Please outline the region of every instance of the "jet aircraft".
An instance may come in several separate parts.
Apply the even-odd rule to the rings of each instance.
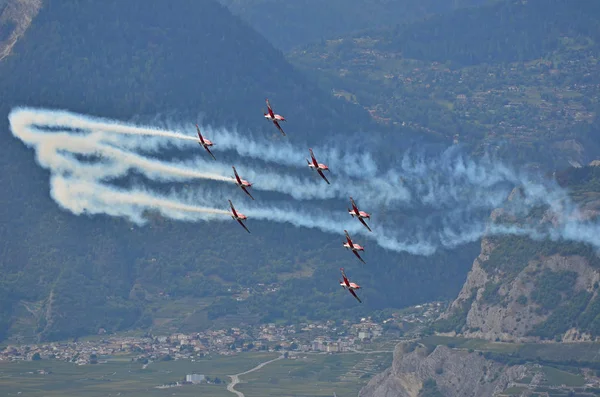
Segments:
[[[228,200],[231,208],[232,214],[232,218],[236,220],[249,234],[250,232],[246,226],[242,221],[246,221],[247,220],[247,216],[243,214],[236,211],[231,201],[232,200]]]
[[[364,251],[364,247],[361,246],[357,244],[353,243],[347,231],[348,230],[344,230],[346,238],[347,241],[343,243],[343,247],[351,249],[354,254],[361,262],[366,263],[360,256],[357,251]]]
[[[198,137],[199,137],[199,145],[200,145],[205,148],[208,153],[216,160],[214,154],[210,151],[209,147],[213,146],[215,144],[209,140],[203,137],[200,131],[198,124],[196,124]]]
[[[360,211],[356,205],[352,197],[350,197],[351,205],[352,205],[352,209],[348,208],[348,212],[352,217],[356,216],[361,223],[370,231],[372,231],[370,227],[368,226],[364,220],[364,218],[369,219],[370,219],[370,214],[364,211]]]
[[[346,276],[344,270],[344,268],[340,268],[343,279],[343,281],[339,281],[340,285],[345,289],[347,289],[361,304],[362,302],[359,297],[358,297],[354,291],[354,290],[362,288],[360,286],[355,283],[349,281],[349,280]]]
[[[279,124],[279,122],[281,122],[286,121],[284,117],[278,114],[275,114],[273,111],[269,101],[267,97],[266,102],[268,109],[268,113],[264,113],[264,117],[268,120],[273,122],[273,123],[285,137],[285,133]]]
[[[233,165],[232,167],[235,175],[234,179],[235,179],[234,183],[240,187],[246,194],[254,200],[254,197],[248,192],[247,188],[251,187],[253,183],[251,183],[246,180],[241,179],[238,174],[235,167]]]
[[[330,172],[329,168],[326,164],[318,163],[316,159],[312,150],[313,149],[309,149],[310,155],[311,153],[311,158],[312,162],[307,159],[306,160],[308,164],[308,167],[317,170],[318,173],[329,185],[330,183],[323,173],[325,170]]]

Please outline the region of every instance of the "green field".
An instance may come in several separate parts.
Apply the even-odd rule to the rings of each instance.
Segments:
[[[346,354],[299,354],[296,359],[282,360],[266,366],[260,370],[240,377],[242,382],[236,386],[236,390],[242,392],[247,397],[284,396],[332,396],[334,391],[339,395],[356,395],[372,376],[381,372],[391,365],[392,353],[361,354],[348,353]]]
[[[74,395],[85,397],[105,396],[118,394],[135,397],[176,395],[185,396],[234,396],[225,389],[230,379],[227,375],[240,373],[251,369],[257,365],[278,356],[278,354],[253,352],[230,356],[215,356],[194,361],[184,360],[151,363],[144,369],[141,363],[134,362],[127,356],[109,358],[107,363],[80,366],[70,363],[52,360],[12,362],[0,362],[0,395],[17,395],[20,391],[22,396],[47,397]],[[391,364],[392,354],[367,354],[343,353],[339,354],[301,354],[295,359],[285,359],[274,362],[256,371],[240,377],[241,382],[235,389],[247,393],[246,397],[259,396],[283,396],[288,395],[303,396],[332,395],[334,390],[342,394],[351,393],[355,395],[373,374],[381,372]],[[183,380],[187,373],[204,374],[212,378],[219,377],[224,383],[220,385],[187,385],[156,390],[155,386]],[[39,374],[39,370],[47,370],[49,374]]]
[[[366,344],[366,343],[361,345],[361,352],[369,352],[374,351],[378,352],[383,351],[391,353],[393,352],[397,344],[401,342],[401,339],[385,339],[381,338]]]
[[[482,339],[471,339],[458,337],[436,336],[427,336],[419,341],[427,346],[446,345],[453,348],[462,349],[471,349],[478,351],[500,353],[508,354],[513,353],[517,353],[519,357],[533,361],[544,360],[549,361],[562,362],[570,360],[574,360],[592,362],[600,362],[600,343],[591,342],[569,343],[518,343],[496,342],[487,341]]]
[[[559,386],[564,384],[569,387],[577,387],[585,385],[585,380],[582,375],[577,375],[554,368],[547,366],[543,366],[542,370],[546,377],[547,381],[543,383],[549,386]]]
[[[458,337],[436,336],[429,336],[420,340],[420,342],[427,346],[446,345],[453,348],[466,349],[472,349],[478,351],[488,351],[498,353],[510,353],[518,351],[523,345],[514,343],[493,342],[481,339],[471,339]]]
[[[527,344],[523,345],[519,352],[522,357],[530,358],[534,358],[538,357],[544,360],[551,360],[555,361],[560,360],[574,360],[594,362],[600,362],[600,343],[588,342],[584,342],[582,343],[563,343],[557,344],[553,343],[541,344]]]

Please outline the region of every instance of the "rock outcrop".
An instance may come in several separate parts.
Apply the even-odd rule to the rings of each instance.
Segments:
[[[525,342],[538,340],[538,337],[529,335],[533,328],[547,319],[553,310],[542,311],[533,298],[536,293],[536,279],[546,271],[560,274],[560,272],[575,272],[576,276],[572,295],[582,291],[588,292],[593,300],[596,294],[595,289],[600,281],[600,271],[591,266],[588,260],[578,255],[566,256],[557,254],[540,258],[532,258],[526,263],[522,263],[522,270],[513,276],[508,276],[502,265],[484,270],[482,263],[489,259],[489,254],[493,249],[493,244],[485,238],[482,242],[482,252],[475,260],[461,291],[446,313],[442,314],[441,319],[447,319],[467,305],[465,326],[459,333],[463,336],[490,340],[513,341]],[[571,329],[562,336],[566,340],[589,340],[589,336]],[[514,264],[505,264],[513,268]],[[456,329],[452,334],[456,334]]]
[[[445,346],[438,346],[430,353],[425,346],[407,342],[396,346],[392,366],[382,373],[372,378],[370,382],[360,391],[359,397],[418,397],[425,383],[434,381],[441,394],[448,397],[472,397],[493,396],[499,394],[513,383],[529,375],[529,368],[523,365],[511,366],[505,366],[493,361],[485,359],[480,353],[451,349]]]
[[[480,254],[475,260],[464,284],[457,297],[435,323],[434,328],[439,334],[497,341],[518,342],[538,341],[542,339],[566,342],[581,342],[595,340],[600,334],[600,258],[592,246],[568,241],[534,241],[524,236],[483,237]],[[392,366],[372,379],[360,392],[359,397],[419,397],[428,396],[463,397],[504,396],[507,389],[512,389],[510,395],[517,391],[530,396],[542,383],[549,384],[539,364],[503,365],[512,360],[492,360],[493,356],[470,350],[453,349],[439,344],[433,351],[416,342],[404,342],[396,347]],[[600,215],[600,192],[597,185],[599,160],[587,166],[561,174],[557,179],[558,184],[571,184],[579,210],[565,216],[593,222]],[[516,188],[511,193],[504,208],[495,209],[490,217],[493,222],[518,225],[525,220],[531,225],[548,225],[559,226],[565,218],[542,206],[530,209],[528,214],[512,213],[506,210],[525,198],[523,190]],[[558,384],[554,388],[574,393],[572,388]],[[545,392],[544,386],[538,390]]]
[[[599,315],[600,300],[597,289],[600,283],[600,259],[591,247],[570,241],[535,241],[525,237],[511,235],[482,238],[481,251],[476,259],[458,296],[440,317],[441,325],[436,328],[445,334],[502,341],[532,342],[541,338],[575,341],[589,341],[590,319]],[[575,218],[584,222],[597,218],[600,213],[600,194],[593,184],[595,171],[590,168],[559,176],[563,184],[572,180],[581,185],[587,179],[591,190],[577,198],[578,210],[565,215],[557,213],[546,207],[531,208],[528,214],[516,214],[508,209],[512,207],[519,208],[524,198],[522,190],[516,187],[510,194],[504,207],[494,210],[490,217],[491,221],[512,225],[518,225],[525,221],[527,225],[539,225],[550,228],[560,227],[567,218]],[[572,323],[558,326],[560,312],[573,318],[563,320]],[[575,328],[583,323],[588,329]]]
[[[18,40],[25,32],[30,25],[33,19],[38,13],[42,5],[42,0],[7,0],[5,1],[0,1],[0,61],[4,58],[9,55],[13,47]]]

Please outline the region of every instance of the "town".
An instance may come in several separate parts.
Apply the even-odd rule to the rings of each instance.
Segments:
[[[327,352],[331,353],[355,351],[362,349],[374,341],[383,339],[388,335],[398,336],[410,331],[413,332],[436,318],[445,307],[443,302],[435,302],[415,306],[397,313],[379,323],[373,321],[370,317],[361,319],[358,323],[343,322],[339,325],[332,321],[283,325],[268,324],[256,327],[220,329],[188,334],[179,333],[158,336],[147,334],[138,337],[113,335],[85,341],[55,342],[31,345],[9,345],[0,351],[0,361],[36,360],[51,359],[72,362],[80,365],[91,364],[101,364],[104,357],[122,354],[130,354],[133,360],[146,364],[150,361],[200,358],[208,354],[231,355],[249,351],[276,351]]]

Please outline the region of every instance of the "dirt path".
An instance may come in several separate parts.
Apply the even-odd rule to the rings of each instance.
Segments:
[[[244,394],[234,389],[237,384],[240,383],[239,376],[240,376],[256,371],[260,369],[266,365],[272,362],[280,360],[284,358],[284,354],[274,359],[264,362],[249,370],[235,375],[227,375],[231,378],[231,382],[227,386],[227,390],[235,394],[239,397],[244,397]]]

